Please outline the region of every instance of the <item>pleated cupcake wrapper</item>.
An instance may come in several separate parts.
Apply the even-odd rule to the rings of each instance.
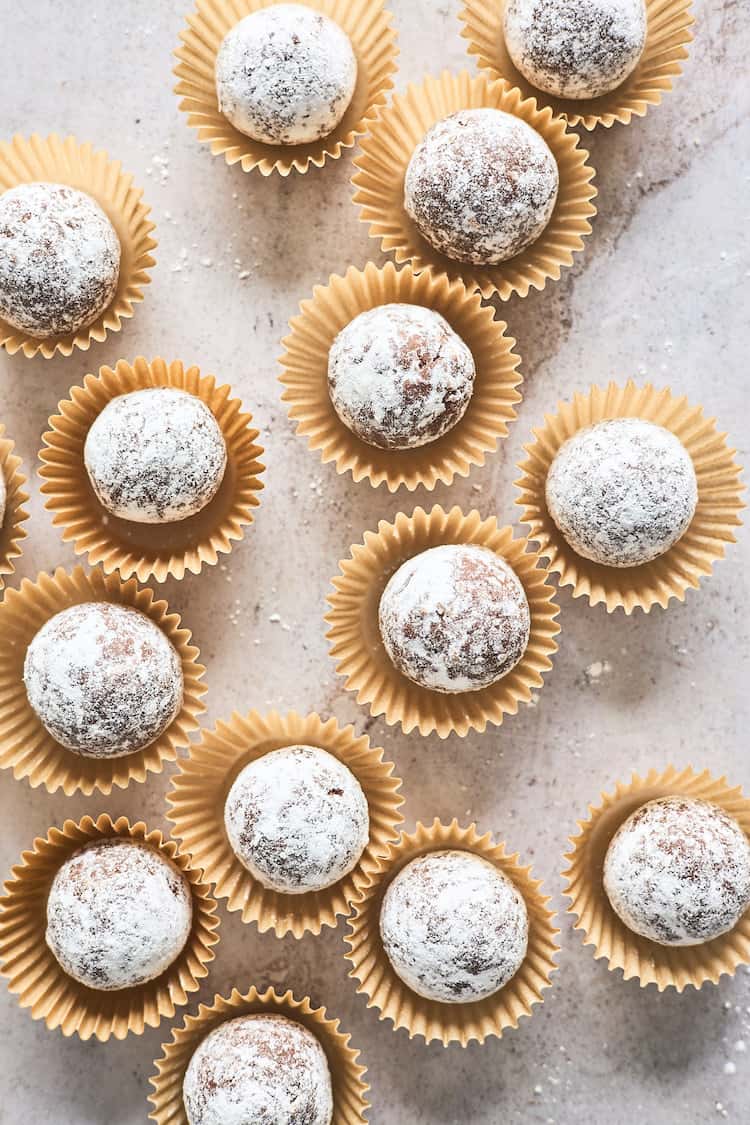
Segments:
[[[270,987],[263,993],[253,987],[245,994],[235,988],[229,997],[216,996],[210,1006],[201,1004],[197,1015],[187,1015],[181,1026],[173,1030],[172,1039],[162,1046],[163,1054],[155,1063],[157,1073],[149,1081],[154,1090],[148,1100],[154,1106],[148,1117],[159,1125],[188,1125],[182,1094],[185,1072],[192,1056],[202,1040],[217,1027],[228,1020],[248,1015],[282,1015],[301,1024],[315,1036],[325,1052],[332,1080],[334,1106],[332,1125],[358,1125],[365,1122],[365,1113],[370,1103],[365,1097],[370,1087],[365,1080],[366,1068],[359,1063],[359,1051],[350,1045],[350,1036],[340,1031],[340,1021],[329,1017],[324,1006],[314,1008],[309,997],[298,1001],[289,989],[282,995]]]
[[[683,602],[688,588],[698,588],[701,578],[710,574],[715,562],[724,557],[726,544],[735,541],[734,529],[742,523],[738,513],[745,506],[741,498],[740,468],[733,460],[735,451],[727,445],[726,434],[718,431],[714,420],[703,417],[703,407],[689,405],[685,396],[675,397],[669,389],[658,390],[650,384],[638,387],[631,379],[623,387],[612,382],[606,387],[593,386],[588,394],[576,394],[572,402],[559,402],[556,415],[545,415],[545,425],[533,430],[535,441],[523,447],[528,456],[518,467],[523,475],[515,482],[521,493],[516,502],[524,508],[521,520],[529,529],[529,539],[536,544],[550,571],[559,575],[559,586],[570,586],[574,597],[586,596],[592,606],[604,602],[609,613],[620,607],[629,615],[636,607],[648,612],[656,603],[665,609],[673,597]],[[667,552],[648,564],[626,568],[605,567],[577,555],[564,539],[546,509],[545,488],[549,467],[561,445],[580,429],[601,420],[633,416],[659,424],[677,435],[692,458],[698,485],[698,504],[692,521],[682,538]]]
[[[478,67],[494,79],[504,79],[524,96],[534,98],[540,107],[550,108],[555,115],[564,118],[570,126],[581,126],[590,131],[599,125],[610,127],[616,122],[628,125],[634,117],[643,117],[650,106],[660,104],[663,93],[672,89],[673,79],[681,73],[683,60],[688,57],[688,45],[693,39],[690,28],[694,21],[690,12],[691,0],[646,0],[648,22],[646,42],[642,56],[631,75],[613,91],[600,97],[582,100],[557,98],[533,86],[515,67],[506,49],[503,28],[504,0],[466,0],[459,17],[463,25],[462,36],[469,42],[468,53],[477,56]]]
[[[44,434],[45,448],[40,451],[42,486],[47,508],[54,513],[53,523],[62,529],[63,541],[72,542],[75,554],[87,556],[90,565],[101,565],[106,574],[118,571],[123,580],[135,575],[139,581],[182,579],[186,572],[197,574],[204,565],[215,565],[221,555],[231,552],[233,542],[241,540],[253,519],[253,508],[258,506],[264,466],[258,459],[264,451],[256,442],[259,432],[251,427],[252,415],[243,412],[240,400],[231,398],[230,386],[217,386],[214,375],[201,376],[197,366],[185,367],[181,361],[138,358],[131,364],[121,359],[114,368],[102,367],[98,375],[87,375],[82,386],[71,388],[70,398],[58,404],[59,413],[49,419],[50,431]],[[184,520],[163,524],[141,524],[115,517],[102,506],[93,489],[84,462],[84,446],[90,427],[108,403],[119,395],[151,387],[175,387],[194,395],[208,406],[220,427],[227,447],[227,466],[221,486],[209,504],[199,513]]]
[[[739,786],[729,787],[725,777],[714,779],[707,769],[698,774],[689,766],[681,771],[670,765],[663,773],[653,769],[643,778],[634,773],[629,783],[618,782],[614,793],[602,793],[599,806],[589,805],[589,819],[578,821],[579,833],[569,839],[574,849],[565,855],[568,865],[562,875],[567,887],[565,894],[570,901],[568,912],[577,918],[573,928],[583,931],[585,944],[594,946],[594,958],[606,958],[610,970],[621,969],[625,980],[637,977],[642,987],[654,983],[660,991],[673,986],[679,993],[689,986],[699,988],[707,981],[717,983],[723,974],[734,975],[738,966],[750,963],[750,910],[729,933],[701,945],[686,947],[663,946],[640,936],[628,929],[612,909],[603,886],[603,866],[609,843],[619,827],[635,810],[651,800],[674,795],[702,799],[720,807],[738,822],[745,833],[750,836],[750,803]]]
[[[86,815],[79,823],[67,819],[61,829],[52,827],[45,838],[36,838],[32,850],[23,852],[20,863],[13,868],[0,903],[0,971],[7,980],[10,992],[18,996],[19,1006],[30,1009],[31,1018],[44,1020],[48,1029],[60,1029],[65,1036],[76,1034],[83,1040],[123,1039],[130,1033],[137,1035],[175,1014],[176,1007],[187,1004],[189,994],[197,991],[214,957],[213,947],[219,941],[216,905],[200,873],[159,830],[149,831],[142,821],[131,826],[126,816],[114,821],[104,813],[95,820]],[[148,844],[174,863],[190,884],[194,912],[191,931],[184,949],[170,967],[155,980],[137,987],[112,991],[89,989],[66,974],[45,943],[47,901],[52,882],[61,865],[80,848],[93,842],[113,838],[128,838]]]
[[[168,818],[174,825],[174,834],[215,888],[216,897],[227,900],[227,909],[241,911],[243,922],[256,922],[261,932],[273,930],[279,938],[290,932],[297,939],[308,933],[319,934],[324,926],[335,927],[339,916],[347,915],[388,844],[398,836],[403,799],[399,793],[401,780],[393,776],[393,764],[384,760],[382,750],[371,746],[367,735],[356,737],[353,726],[339,727],[334,718],[323,721],[316,712],[303,717],[294,712],[282,715],[274,711],[264,716],[253,710],[244,717],[235,712],[228,722],[219,722],[212,731],[204,731],[200,742],[191,746],[189,757],[182,759],[168,795]],[[271,751],[298,744],[322,748],[344,763],[357,778],[367,798],[370,820],[370,840],[356,868],[343,879],[323,891],[289,895],[263,887],[238,860],[229,844],[224,825],[224,806],[231,786],[243,767]]]
[[[413,834],[404,833],[384,857],[349,922],[346,957],[352,966],[349,975],[358,982],[357,991],[367,996],[367,1006],[377,1008],[380,1020],[392,1020],[394,1030],[405,1027],[410,1038],[421,1037],[427,1042],[457,1043],[464,1047],[473,1041],[482,1043],[491,1036],[500,1037],[505,1029],[517,1027],[520,1017],[531,1015],[533,1006],[543,1001],[542,991],[551,985],[551,974],[557,969],[554,958],[559,949],[554,936],[560,932],[553,925],[554,913],[546,907],[550,897],[541,894],[541,881],[533,879],[530,866],[520,866],[518,854],[507,855],[504,844],[495,842],[490,833],[479,835],[475,823],[463,829],[455,819],[447,826],[436,818],[431,826],[418,823]],[[381,903],[389,883],[405,865],[418,856],[444,849],[456,849],[473,853],[490,862],[511,880],[527,905],[529,924],[528,947],[524,961],[513,978],[498,992],[482,1001],[450,1004],[425,999],[408,988],[393,970],[381,942],[379,923]]]
[[[122,171],[120,162],[111,160],[105,151],[95,151],[90,143],[81,144],[72,135],[63,139],[53,134],[44,139],[35,134],[28,138],[17,135],[9,142],[0,142],[0,194],[22,183],[39,181],[65,184],[85,192],[96,200],[115,228],[121,247],[121,259],[117,290],[111,302],[92,324],[74,333],[41,339],[30,336],[0,318],[0,345],[11,355],[21,350],[28,359],[38,354],[48,359],[58,353],[69,357],[75,348],[87,351],[93,341],[103,342],[109,332],[119,331],[122,320],[133,316],[133,306],[143,300],[143,287],[151,281],[148,270],[156,264],[151,252],[158,245],[151,235],[156,226],[149,220],[150,208],[142,202],[142,189],[134,187],[132,176]]]
[[[591,201],[596,194],[593,168],[588,162],[588,153],[579,147],[579,138],[548,108],[540,110],[533,99],[524,100],[519,91],[482,74],[472,77],[467,71],[453,74],[445,71],[438,77],[428,77],[419,85],[410,84],[404,94],[396,94],[360,143],[360,150],[354,162],[358,170],[353,179],[355,203],[360,205],[360,218],[369,224],[369,235],[380,240],[383,251],[393,252],[397,262],[411,261],[415,272],[428,271],[451,280],[460,279],[468,289],[478,289],[484,297],[497,296],[506,301],[514,292],[524,298],[531,288],[542,290],[548,280],[558,280],[563,267],[571,266],[574,254],[583,249],[583,237],[591,232],[590,219],[597,211]],[[456,261],[430,246],[404,208],[404,179],[413,150],[435,123],[460,110],[483,107],[499,109],[519,117],[539,133],[555,157],[559,171],[559,191],[556,206],[547,227],[533,244],[506,262],[484,267]]]
[[[411,517],[399,512],[393,524],[381,521],[376,532],[366,531],[363,543],[352,546],[350,557],[340,562],[340,573],[332,579],[335,592],[327,598],[331,608],[326,617],[331,656],[336,660],[336,672],[346,678],[345,689],[357,692],[357,703],[369,705],[372,716],[383,715],[390,726],[399,722],[406,734],[417,728],[422,736],[435,732],[443,739],[453,732],[463,737],[471,730],[484,731],[488,723],[499,725],[506,714],[514,714],[543,684],[543,674],[551,668],[559,626],[555,620],[559,611],[546,569],[540,567],[539,556],[529,550],[526,539],[514,539],[511,527],[499,527],[495,516],[484,520],[475,509],[465,514],[456,506],[448,512],[436,505],[429,512],[417,507]],[[403,562],[427,549],[444,544],[470,544],[488,547],[511,565],[525,589],[531,616],[530,638],[525,653],[513,669],[494,684],[482,690],[450,694],[431,691],[410,681],[395,668],[383,646],[378,623],[379,601],[389,579]]]
[[[336,159],[362,135],[376,118],[392,87],[398,51],[391,13],[384,6],[383,0],[296,0],[306,6],[331,18],[349,36],[358,64],[357,84],[351,102],[339,125],[328,135],[312,143],[293,145],[273,145],[255,141],[235,128],[219,109],[215,83],[216,56],[225,36],[243,17],[284,0],[197,0],[196,10],[187,17],[187,27],[180,33],[181,45],[174,51],[178,61],[174,71],[179,80],[175,92],[181,97],[180,109],[187,113],[189,125],[197,129],[199,142],[209,144],[212,155],[223,156],[228,165],[240,164],[245,173],[255,169],[265,176],[277,173],[287,177],[293,170],[304,174],[311,166],[322,167],[326,161]]]
[[[5,436],[6,430],[4,425],[0,423],[0,468],[6,485],[6,498],[5,513],[0,526],[0,592],[4,589],[6,578],[15,573],[15,562],[22,554],[21,542],[27,537],[27,532],[22,525],[30,516],[24,506],[29,501],[29,496],[24,489],[26,478],[21,471],[21,458],[14,453],[15,443]]]
[[[384,483],[391,493],[403,486],[412,491],[420,485],[432,490],[438,481],[449,485],[456,475],[467,476],[472,466],[484,464],[486,454],[495,450],[516,415],[514,407],[522,399],[516,387],[523,381],[517,370],[520,359],[512,350],[516,342],[506,334],[507,324],[494,319],[494,313],[460,283],[425,273],[416,275],[408,265],[398,270],[391,262],[381,269],[370,263],[361,271],[351,266],[345,276],[332,275],[327,286],[316,287],[312,300],[302,301],[300,314],[290,322],[291,332],[282,343],[286,350],[280,361],[284,371],[280,378],[286,388],[282,396],[299,435],[307,437],[309,448],[319,451],[324,464],[333,461],[339,474],[351,472],[355,482],[367,478],[374,487]],[[473,394],[464,417],[443,437],[410,451],[380,450],[361,440],[341,421],[332,405],[328,388],[328,353],[337,333],[361,312],[389,303],[411,303],[440,312],[472,351],[477,371]]]
[[[4,639],[0,652],[0,768],[10,768],[17,779],[27,778],[32,787],[44,786],[51,794],[61,789],[67,796],[79,791],[87,796],[97,791],[108,795],[114,786],[124,788],[131,781],[143,782],[148,774],[161,772],[165,762],[175,761],[178,750],[188,745],[190,733],[199,727],[198,715],[206,709],[202,699],[207,687],[201,682],[205,669],[198,661],[199,651],[191,642],[191,632],[182,626],[178,615],[169,611],[166,601],[156,600],[150,588],[139,588],[134,578],[124,584],[115,576],[106,576],[98,569],[87,575],[80,565],[69,572],[60,567],[51,575],[41,573],[35,582],[25,579],[18,590],[8,589],[0,606],[0,636]],[[23,679],[24,662],[28,646],[41,627],[58,612],[85,602],[108,602],[133,607],[148,616],[170,640],[180,659],[184,681],[183,708],[165,732],[147,747],[123,757],[107,759],[80,756],[59,744],[44,728],[29,703]]]

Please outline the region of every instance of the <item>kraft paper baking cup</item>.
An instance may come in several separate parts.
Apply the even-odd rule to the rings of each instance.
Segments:
[[[83,1040],[123,1039],[130,1033],[137,1035],[174,1015],[177,1007],[188,1003],[189,994],[197,991],[214,957],[213,947],[219,941],[217,907],[200,873],[159,830],[149,831],[142,821],[131,826],[126,816],[114,821],[104,813],[95,820],[86,815],[79,823],[67,819],[62,828],[51,827],[45,838],[37,837],[31,850],[23,852],[20,863],[13,868],[0,903],[0,973],[7,979],[9,991],[18,997],[19,1006],[30,1009],[31,1018],[44,1020],[48,1029],[60,1029],[65,1036],[76,1034]],[[61,865],[82,847],[99,840],[117,837],[144,841],[174,863],[191,885],[194,918],[188,941],[176,961],[156,979],[134,988],[106,991],[88,988],[67,975],[45,943],[47,898],[54,878]]]
[[[184,1076],[191,1057],[202,1040],[221,1023],[241,1016],[260,1014],[282,1015],[301,1024],[316,1036],[326,1055],[332,1079],[334,1107],[332,1125],[358,1125],[365,1122],[365,1113],[370,1103],[366,1097],[370,1085],[364,1080],[366,1068],[358,1062],[360,1052],[350,1045],[350,1036],[340,1030],[339,1020],[331,1018],[323,1006],[314,1008],[309,997],[298,1001],[289,989],[283,995],[270,988],[261,993],[254,986],[245,994],[235,988],[229,997],[216,996],[210,1006],[201,1004],[197,1015],[187,1015],[180,1027],[174,1029],[171,1041],[162,1045],[163,1055],[154,1063],[157,1073],[149,1081],[155,1092],[147,1098],[153,1107],[148,1117],[159,1125],[188,1125],[182,1094]]]
[[[211,155],[223,156],[228,166],[239,163],[245,173],[257,168],[264,177],[276,172],[286,177],[293,170],[304,174],[311,166],[322,167],[328,159],[336,159],[362,135],[376,118],[392,87],[398,51],[391,13],[384,6],[383,0],[297,0],[333,19],[349,37],[357,59],[358,71],[356,87],[350,104],[339,125],[328,135],[312,143],[295,145],[271,145],[255,141],[237,130],[219,110],[215,84],[215,66],[218,50],[227,32],[247,15],[284,0],[197,0],[196,10],[187,17],[187,26],[180,34],[181,44],[174,53],[178,61],[174,71],[179,81],[174,91],[181,97],[179,108],[188,114],[188,125],[197,129],[199,142],[210,144]]]
[[[628,125],[634,116],[643,118],[650,106],[660,104],[663,93],[672,89],[673,79],[681,73],[683,60],[688,57],[688,44],[694,39],[689,29],[694,20],[690,12],[691,0],[646,0],[647,16],[647,37],[643,53],[635,69],[623,83],[608,94],[592,99],[560,99],[536,88],[516,69],[506,49],[503,28],[504,0],[466,0],[459,17],[463,25],[462,36],[468,40],[468,53],[477,56],[477,65],[493,79],[501,78],[520,90],[522,96],[535,98],[539,107],[549,107],[555,115],[563,117],[570,125],[592,130],[598,125],[610,127],[616,122]]]
[[[253,508],[258,507],[264,466],[258,459],[264,451],[256,442],[260,432],[251,426],[253,416],[243,411],[240,401],[231,397],[231,387],[217,384],[214,375],[201,376],[197,366],[185,367],[182,362],[138,357],[132,364],[120,359],[115,368],[101,367],[98,376],[87,375],[82,386],[71,388],[70,398],[58,404],[58,414],[51,417],[40,456],[46,507],[54,513],[53,523],[62,529],[63,541],[72,542],[75,554],[87,556],[90,565],[101,565],[106,574],[117,571],[124,580],[134,575],[142,582],[152,578],[161,583],[169,577],[182,579],[186,572],[197,574],[204,565],[213,565],[240,540],[253,520]],[[185,520],[163,524],[141,524],[119,518],[106,510],[95,495],[84,462],[84,446],[90,427],[110,401],[120,395],[150,387],[176,387],[198,397],[209,407],[222,431],[227,449],[227,464],[220,490],[202,511]]]
[[[610,970],[623,969],[623,979],[637,978],[642,986],[654,983],[659,991],[673,986],[679,993],[689,986],[699,988],[707,981],[717,983],[723,974],[733,975],[739,965],[750,963],[750,910],[729,933],[701,945],[685,947],[664,946],[631,932],[612,909],[603,886],[603,864],[610,841],[621,824],[640,806],[654,799],[675,795],[702,799],[717,805],[736,820],[746,834],[750,835],[750,800],[743,795],[741,787],[730,787],[723,776],[717,780],[707,770],[697,773],[689,766],[681,771],[670,765],[663,773],[652,768],[644,779],[634,773],[630,783],[617,782],[614,793],[602,793],[599,806],[589,805],[589,819],[578,821],[579,833],[569,839],[574,848],[564,856],[569,863],[562,875],[567,887],[565,894],[570,901],[568,912],[577,918],[573,928],[583,931],[585,945],[593,945],[595,959],[606,958]]]
[[[500,1037],[506,1028],[516,1028],[521,1017],[532,1015],[532,1006],[543,1001],[542,991],[551,985],[551,974],[557,969],[554,958],[559,949],[555,940],[554,913],[546,907],[550,897],[541,894],[541,881],[533,879],[530,867],[520,865],[518,853],[507,855],[504,843],[496,843],[489,832],[480,836],[474,824],[462,829],[455,819],[447,826],[436,818],[430,826],[418,823],[413,834],[403,833],[380,863],[361,901],[355,905],[346,940],[349,949],[345,956],[352,966],[349,975],[358,982],[357,991],[367,996],[367,1006],[379,1010],[379,1019],[392,1021],[394,1029],[406,1028],[410,1038],[423,1037],[426,1043],[436,1040],[446,1045],[455,1042],[464,1047],[473,1040],[482,1043],[491,1036]],[[382,946],[379,925],[381,903],[388,884],[405,865],[418,856],[442,849],[459,849],[482,857],[509,877],[526,902],[529,921],[528,947],[525,959],[513,978],[498,992],[484,1000],[459,1004],[447,1004],[422,998],[407,987],[395,973]]]
[[[521,493],[515,502],[523,507],[522,521],[529,529],[529,539],[536,543],[551,572],[559,575],[559,586],[571,586],[573,597],[585,596],[592,606],[604,602],[609,613],[620,607],[629,615],[636,607],[648,612],[656,603],[665,609],[672,598],[684,601],[687,589],[698,588],[701,578],[711,574],[714,563],[724,557],[726,544],[735,541],[734,529],[742,523],[738,513],[745,506],[741,499],[740,467],[733,460],[735,451],[727,445],[726,434],[717,430],[715,419],[703,417],[703,407],[689,405],[685,396],[677,397],[667,388],[658,390],[650,384],[638,387],[631,379],[623,387],[612,382],[606,387],[592,386],[589,394],[576,394],[570,403],[558,402],[557,414],[545,416],[545,425],[533,430],[535,441],[523,447],[528,456],[518,467],[523,475],[515,482]],[[561,535],[548,512],[545,497],[545,485],[550,464],[561,445],[579,429],[605,419],[635,417],[654,422],[672,431],[681,441],[693,460],[698,486],[698,504],[692,521],[681,539],[663,555],[649,563],[627,568],[601,566],[576,554]]]
[[[80,144],[72,135],[62,139],[54,134],[44,138],[35,134],[28,138],[17,135],[9,142],[0,142],[0,194],[22,183],[41,181],[65,184],[85,192],[96,200],[115,228],[121,247],[121,260],[117,290],[110,304],[91,325],[74,333],[41,339],[30,336],[0,319],[0,344],[11,356],[20,350],[28,359],[38,354],[48,359],[58,353],[69,357],[75,348],[87,351],[92,341],[103,342],[109,332],[119,331],[122,320],[133,316],[135,304],[143,300],[143,287],[151,281],[148,270],[156,264],[151,252],[158,245],[152,236],[155,226],[149,219],[150,208],[142,202],[142,190],[134,186],[133,177],[122,171],[120,162],[111,160],[105,151],[95,151],[90,143]]]
[[[275,711],[263,716],[252,710],[244,717],[235,712],[228,722],[219,722],[212,731],[203,731],[200,742],[191,746],[189,756],[181,761],[167,798],[171,810],[166,814],[174,826],[174,834],[213,885],[218,898],[226,899],[229,911],[241,911],[243,922],[256,922],[261,932],[273,930],[279,938],[290,932],[297,939],[308,933],[319,934],[324,926],[335,927],[339,916],[346,915],[389,843],[397,837],[401,817],[400,779],[393,776],[393,763],[384,760],[383,750],[371,746],[367,735],[356,737],[353,726],[340,727],[333,718],[323,721],[317,713],[302,716],[294,712],[282,715]],[[344,763],[357,778],[367,798],[370,820],[370,840],[355,870],[330,888],[298,895],[280,894],[261,885],[235,856],[224,829],[224,806],[231,786],[242,768],[270,751],[299,744],[322,748]]]
[[[98,570],[88,574],[78,565],[70,573],[59,567],[52,575],[41,573],[35,582],[25,579],[18,590],[7,590],[0,608],[0,768],[10,768],[17,779],[27,778],[32,787],[44,786],[51,794],[61,789],[67,796],[79,791],[87,796],[97,791],[108,795],[114,786],[124,788],[131,781],[143,782],[147,774],[161,772],[165,763],[176,760],[178,750],[188,745],[190,733],[199,727],[198,715],[205,710],[203,677],[205,669],[198,661],[199,651],[191,642],[191,631],[181,626],[180,617],[169,611],[166,601],[156,600],[150,588],[139,588],[134,578],[125,583]],[[181,711],[164,733],[147,747],[132,754],[108,760],[81,756],[63,747],[47,732],[29,704],[22,677],[27,647],[39,630],[51,617],[70,606],[91,602],[109,602],[130,606],[147,615],[168,637],[180,658],[184,681],[184,697]]]
[[[411,261],[415,272],[427,270],[452,280],[459,279],[470,289],[479,289],[483,297],[497,296],[505,301],[515,292],[524,298],[531,288],[542,290],[548,280],[558,280],[563,267],[571,266],[574,254],[583,249],[583,237],[590,233],[596,189],[591,182],[595,174],[586,151],[579,147],[579,138],[548,108],[539,110],[534,99],[524,99],[519,91],[482,74],[473,77],[466,71],[454,74],[445,71],[438,77],[428,77],[419,85],[409,84],[405,94],[396,94],[360,143],[360,150],[354,162],[358,170],[352,180],[355,189],[354,202],[360,206],[360,218],[369,224],[369,235],[380,240],[383,251],[393,252],[397,262]],[[405,210],[403,199],[405,174],[414,149],[435,123],[464,108],[495,108],[516,115],[541,134],[556,159],[559,171],[559,191],[556,206],[547,227],[533,244],[507,261],[490,267],[455,261],[435,249],[425,240]]]
[[[424,273],[417,276],[408,265],[398,270],[391,262],[381,269],[370,263],[361,271],[351,266],[345,276],[332,275],[327,286],[316,287],[311,300],[302,301],[300,314],[290,322],[291,333],[285,338],[281,380],[286,389],[282,395],[298,434],[307,438],[310,449],[319,451],[323,463],[334,462],[339,475],[350,471],[355,482],[367,478],[374,487],[384,483],[391,493],[403,486],[412,491],[420,485],[432,490],[438,481],[449,485],[456,475],[466,477],[473,466],[484,464],[486,454],[495,450],[516,416],[515,407],[522,397],[517,389],[523,378],[517,370],[520,359],[513,351],[515,341],[506,334],[507,324],[494,318],[494,310],[482,305],[479,295],[468,291],[462,283]],[[380,450],[359,439],[339,418],[331,402],[328,387],[328,352],[338,332],[360,313],[386,303],[408,303],[427,307],[440,312],[472,351],[477,373],[472,397],[463,418],[446,434],[431,443],[409,451]]]
[[[543,684],[543,674],[551,668],[559,626],[555,619],[559,611],[548,576],[525,539],[514,539],[511,527],[499,527],[495,516],[484,520],[475,509],[465,514],[456,506],[448,512],[436,504],[429,513],[418,506],[410,517],[400,512],[392,524],[381,520],[377,532],[366,531],[363,543],[352,546],[350,557],[340,562],[340,573],[332,579],[335,592],[327,598],[331,608],[326,617],[331,656],[336,660],[336,673],[345,677],[345,689],[357,692],[357,703],[369,705],[372,716],[383,715],[389,726],[399,723],[406,734],[417,728],[423,736],[435,731],[442,739],[453,733],[464,736],[471,730],[484,731],[488,723],[499,725],[506,714],[516,714],[520,702],[527,702]],[[516,666],[499,681],[482,690],[452,694],[433,692],[410,681],[395,668],[383,646],[378,623],[379,601],[388,580],[405,560],[439,544],[477,544],[491,549],[512,566],[525,589],[531,614],[530,638],[525,653]]]
[[[27,532],[22,525],[30,517],[24,506],[29,501],[29,496],[24,489],[26,478],[21,472],[21,458],[14,453],[15,443],[5,436],[6,428],[0,422],[0,467],[6,487],[6,500],[4,516],[0,525],[0,593],[4,588],[6,579],[15,572],[15,563],[22,553],[21,543],[27,537]]]

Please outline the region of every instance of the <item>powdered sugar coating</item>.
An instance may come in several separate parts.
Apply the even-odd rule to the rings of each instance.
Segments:
[[[75,332],[91,324],[111,302],[117,289],[121,252],[119,240],[110,220],[95,200],[83,192],[61,184],[37,182],[17,185],[0,195],[0,315],[15,328],[37,339]]]
[[[216,60],[216,87],[220,110],[239,131],[260,143],[289,145],[310,143],[328,135],[339,124],[351,101],[357,81],[357,61],[349,38],[336,23],[324,15],[300,4],[275,4],[246,16],[228,32],[221,45]]]
[[[505,43],[514,65],[536,88],[559,97],[573,99],[596,98],[616,88],[632,73],[642,54],[646,39],[647,21],[645,0],[506,0],[503,17]]]
[[[456,693],[481,689],[499,680],[519,662],[529,641],[530,613],[524,587],[510,565],[488,548],[461,544],[437,546],[410,558],[391,577],[380,599],[379,626],[385,649],[396,668],[414,682],[437,692]]]
[[[222,1023],[205,1037],[192,1056],[186,1070],[183,1085],[183,1100],[189,1125],[330,1125],[333,1117],[333,1092],[330,1072],[325,1052],[314,1034],[300,1024],[281,1015],[256,1014],[239,1017]]]
[[[408,863],[390,882],[383,898],[380,915],[380,932],[383,946],[395,972],[412,991],[425,998],[446,1003],[476,1002],[494,994],[514,976],[525,958],[528,941],[528,914],[524,899],[508,877],[481,856],[458,850],[443,850],[420,856]]]
[[[208,406],[196,396],[176,388],[158,387],[134,391],[111,400],[94,421],[87,435],[84,448],[84,462],[93,488],[101,504],[114,515],[133,522],[151,524],[176,522],[197,514],[212,500],[222,483],[227,461],[227,449],[221,429]]]
[[[298,894],[321,890],[336,883],[355,868],[369,840],[369,812],[367,800],[357,779],[347,767],[330,753],[317,747],[296,745],[269,752],[244,767],[233,783],[225,803],[225,826],[230,845],[240,861],[262,885],[286,894]]]
[[[435,124],[413,151],[405,176],[404,207],[428,242],[451,259],[481,265],[497,264],[514,256],[536,240],[549,222],[557,199],[559,176],[555,158],[542,137],[521,119],[495,108],[461,110]]]
[[[328,385],[333,406],[341,419],[361,440],[382,449],[402,450],[421,446],[437,439],[453,427],[464,414],[471,398],[476,371],[471,351],[442,315],[431,309],[416,305],[391,303],[362,312],[340,331],[329,350]]]
[[[46,943],[66,973],[82,984],[101,991],[135,987],[161,975],[178,958],[190,934],[192,922],[192,897],[188,881],[169,859],[147,845],[128,839],[116,839],[93,842],[66,860],[56,873],[48,896]]]
[[[681,538],[694,516],[698,498],[697,480],[690,455],[675,434],[651,422],[633,417],[608,420],[579,430],[560,447],[548,471],[545,490],[547,509],[562,535],[576,553],[601,565],[624,567],[640,565],[661,556]]]
[[[641,806],[622,824],[610,842],[604,865],[604,887],[613,909],[630,930],[661,945],[690,946],[707,942],[731,930],[750,906],[750,844],[738,823],[718,806],[701,800],[676,795],[654,800]]]
[[[159,627],[144,614],[130,607],[105,602],[80,604],[57,613],[38,631],[27,650],[23,675],[29,703],[48,732],[64,747],[83,756],[110,759],[132,753],[149,745],[167,729],[181,709],[183,697],[183,674],[180,660],[172,644]]]

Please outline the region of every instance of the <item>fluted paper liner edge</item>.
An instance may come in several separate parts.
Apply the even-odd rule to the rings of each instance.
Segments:
[[[21,544],[28,534],[23,525],[29,518],[29,514],[24,505],[29,501],[29,494],[25,491],[26,477],[21,471],[22,459],[14,452],[15,443],[6,436],[6,427],[0,422],[0,468],[6,485],[6,500],[4,517],[0,526],[0,593],[4,588],[7,580],[15,571],[16,560],[23,554]]]

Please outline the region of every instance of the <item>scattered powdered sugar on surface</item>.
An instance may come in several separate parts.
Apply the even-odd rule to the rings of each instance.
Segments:
[[[447,850],[429,853],[412,860],[391,881],[383,898],[380,916],[381,941],[394,970],[409,988],[424,997],[450,1004],[480,1000],[495,993],[514,976],[526,956],[529,923],[525,901],[508,877],[483,858],[465,851]]]
[[[281,1015],[254,1014],[240,1017],[222,1023],[205,1037],[194,1053],[187,1067],[183,1084],[183,1098],[189,1125],[330,1125],[333,1117],[333,1097],[331,1077],[325,1052],[314,1034],[300,1024]]]
[[[634,566],[653,560],[669,550],[686,531],[694,515],[698,498],[697,481],[691,457],[675,434],[657,424],[637,418],[620,418],[597,423],[579,430],[560,447],[549,469],[546,482],[546,502],[551,517],[574,552],[595,562],[614,567]]]
[[[461,419],[471,398],[476,372],[472,352],[440,313],[431,309],[409,304],[386,304],[361,313],[339,332],[330,349],[328,367],[328,385],[333,406],[343,422],[364,441],[382,449],[407,449],[423,445],[440,437]]]
[[[88,987],[106,991],[136,986],[160,976],[180,954],[190,934],[192,922],[192,895],[187,881],[169,859],[147,845],[130,840],[114,839],[92,843],[68,858],[55,875],[48,897],[46,943],[67,974]]]
[[[380,600],[379,617],[380,632],[388,655],[398,670],[414,682],[433,690],[452,693],[481,689],[498,680],[519,662],[529,641],[530,613],[524,587],[510,565],[488,548],[460,544],[434,547],[409,559],[391,577]]]

